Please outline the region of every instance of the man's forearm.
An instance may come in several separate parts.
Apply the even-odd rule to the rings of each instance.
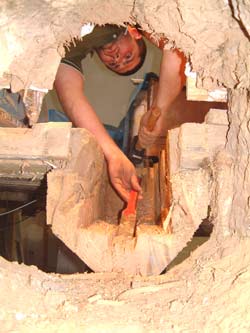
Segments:
[[[92,107],[84,97],[79,99],[73,103],[72,107],[69,111],[69,116],[72,120],[75,126],[78,127],[85,128],[91,132],[95,137],[102,148],[103,151],[106,158],[109,159],[117,152],[118,148],[114,142],[108,134],[106,130],[94,111]]]
[[[110,137],[83,93],[84,86],[83,79],[80,73],[76,70],[67,65],[62,64],[57,74],[55,82],[55,87],[60,101],[66,114],[71,120],[75,126],[88,129],[96,138],[98,142],[102,148],[105,156],[108,159],[112,158],[114,154],[118,152],[118,148],[114,142]]]
[[[165,113],[176,98],[179,94],[183,86],[185,81],[184,74],[184,67],[185,59],[183,55],[179,51],[175,50],[172,51],[168,50],[163,50],[163,52],[160,71],[159,84],[158,90],[156,98],[156,104],[160,109],[162,113]]]
[[[84,94],[84,85],[83,78],[80,72],[69,66],[64,64],[61,64],[56,75],[55,86],[60,101],[66,113],[74,124],[75,126],[88,129],[95,137],[103,150],[107,163],[110,179],[112,184],[123,200],[128,201],[130,189],[133,189],[137,191],[141,191],[141,188],[138,182],[135,169],[131,162],[127,158],[114,142],[108,134]]]

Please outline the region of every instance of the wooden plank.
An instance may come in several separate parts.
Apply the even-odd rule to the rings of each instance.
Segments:
[[[166,186],[166,151],[164,150],[161,151],[159,166],[159,180],[160,196],[161,214],[161,222],[164,217],[162,216],[165,216],[166,204],[167,191]]]
[[[229,122],[228,119],[227,110],[223,109],[215,109],[211,108],[205,117],[205,122],[206,124],[223,125],[228,126]]]
[[[31,179],[35,180],[39,180],[43,179],[45,174],[50,170],[54,168],[51,166],[49,161],[32,160],[28,159],[27,160],[1,159],[0,162],[0,179],[6,178],[10,179],[14,179],[27,180]],[[55,162],[51,164],[55,166],[56,166],[56,162]]]
[[[224,148],[226,141],[226,135],[228,130],[227,126],[204,124],[185,124],[181,126],[179,139],[180,155],[180,169],[196,169],[202,166],[205,161],[210,159],[216,152]]]
[[[227,89],[221,87],[215,90],[210,91],[206,89],[202,88],[197,88],[196,86],[197,78],[196,73],[192,73],[192,76],[188,76],[186,82],[187,90],[186,88],[187,100],[192,101],[199,101],[220,102],[227,102]]]
[[[160,182],[159,167],[159,163],[155,163],[154,166],[154,194],[153,192],[154,197],[154,201],[155,217],[155,224],[159,224],[161,220],[161,210],[160,191]]]
[[[161,160],[160,161],[161,165],[163,164],[162,168],[161,166],[162,172],[162,176],[165,176],[165,202],[162,204],[161,209],[161,225],[167,234],[171,234],[172,232],[172,219],[171,217],[173,205],[173,200],[172,185],[170,171],[170,161],[172,157],[170,154],[169,133],[167,133],[166,140],[166,148],[162,152]]]
[[[180,128],[178,127],[168,132],[168,154],[171,154],[171,157],[169,161],[169,175],[170,177],[177,172],[178,172],[180,164],[180,154],[178,146],[179,138]]]
[[[69,155],[69,147],[71,123],[40,123],[35,125],[32,129],[16,128],[0,128],[0,140],[1,144],[0,149],[0,159],[67,159]]]
[[[148,168],[142,168],[140,175],[142,179],[141,187],[142,187],[143,200],[139,200],[138,203],[137,210],[138,224],[155,224],[155,218],[156,220],[155,211],[155,185],[154,168]]]
[[[140,203],[141,211],[141,217],[146,214],[150,217],[150,221],[141,220],[136,229],[135,237],[127,237],[124,233],[119,234],[118,219],[114,221],[104,221],[101,216],[105,216],[104,205],[109,195],[100,176],[104,171],[97,169],[98,161],[97,150],[94,142],[79,139],[71,142],[72,147],[79,148],[72,164],[72,170],[67,164],[67,169],[55,170],[48,174],[48,182],[47,213],[48,223],[52,225],[53,232],[94,271],[113,271],[144,275],[160,274],[184,247],[191,238],[203,219],[207,217],[207,211],[209,199],[208,185],[210,174],[206,169],[188,170],[180,170],[170,179],[167,169],[167,160],[170,153],[166,150],[166,178],[172,187],[166,203],[167,209],[171,203],[170,216],[172,230],[168,231],[169,223],[165,229],[161,225],[155,225],[155,205],[156,179],[157,167],[150,168],[143,171],[147,180],[143,185],[146,189],[143,200],[148,200],[146,204]],[[87,162],[90,167],[85,167]],[[205,123],[204,126],[212,126]],[[80,174],[84,168],[84,174]],[[189,153],[193,154],[192,148]],[[80,141],[83,145],[79,146]]]
[[[216,152],[224,148],[226,141],[226,135],[228,130],[228,126],[224,125],[200,124],[185,123],[180,128],[169,131],[170,152],[171,156],[170,165],[170,174],[171,176],[178,171],[188,169],[199,169],[204,163],[212,158]]]

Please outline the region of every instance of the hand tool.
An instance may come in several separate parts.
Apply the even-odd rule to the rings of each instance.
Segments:
[[[147,120],[146,127],[147,131],[153,131],[156,123],[161,113],[159,108],[155,104],[155,98],[157,93],[158,85],[158,77],[153,73],[148,73],[144,81],[143,88],[141,89],[147,90],[147,110],[151,112]],[[130,146],[129,157],[132,162],[136,165],[140,164],[144,161],[147,161],[146,165],[150,165],[154,163],[158,162],[158,157],[154,156],[146,156],[145,147],[142,147],[137,135],[136,137],[135,135]]]
[[[135,136],[131,145],[131,148],[129,156],[131,161],[136,165],[141,164],[144,160],[148,160],[149,164],[158,162],[158,157],[154,156],[146,156],[145,153],[145,149],[141,144],[139,140],[138,136]],[[147,130],[151,132],[154,128],[157,121],[160,116],[161,113],[159,108],[157,107],[152,107],[150,110],[150,115],[147,121],[146,128]]]
[[[129,200],[126,207],[122,212],[121,214],[120,223],[118,229],[118,236],[120,235],[133,237],[135,236],[136,224],[136,208],[138,197],[138,192],[134,190],[131,190],[130,193]]]

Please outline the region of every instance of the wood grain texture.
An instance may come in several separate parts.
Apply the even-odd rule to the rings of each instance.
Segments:
[[[192,77],[188,76],[186,82],[187,89],[186,92],[187,96],[187,100],[192,101],[198,101],[219,102],[227,102],[227,89],[220,87],[219,89],[219,87],[215,90],[209,90],[202,88],[197,88],[196,83],[196,77]]]
[[[143,211],[143,203],[139,204],[141,208],[140,212],[142,219],[141,223],[137,225],[135,237],[119,231],[118,220],[106,221],[100,217],[105,215],[105,200],[109,195],[104,188],[108,189],[106,176],[102,177],[101,172],[107,172],[100,168],[93,168],[94,165],[102,165],[95,142],[86,133],[81,140],[77,129],[71,141],[72,163],[68,163],[66,169],[56,170],[48,175],[48,194],[47,207],[48,223],[52,225],[53,232],[92,269],[97,272],[118,272],[122,271],[130,274],[151,275],[160,274],[165,268],[187,244],[203,219],[207,217],[207,209],[210,198],[209,186],[208,186],[210,174],[201,168],[197,170],[179,169],[170,179],[172,190],[171,198],[167,198],[165,205],[172,204],[171,210],[167,211],[171,214],[171,233],[163,228],[161,224],[157,225],[157,215],[160,193],[158,176],[162,179],[164,175],[159,175],[160,171],[168,168],[156,166],[142,171],[147,179],[144,185],[149,195]],[[143,213],[149,216],[150,221],[143,220]],[[169,159],[171,160],[171,150],[168,150]],[[79,147],[76,154],[73,147]],[[168,159],[163,155],[165,163]],[[85,172],[83,173],[80,165],[84,168]],[[193,124],[194,132],[197,126]]]
[[[35,125],[32,129],[24,128],[0,128],[0,139],[1,143],[0,150],[0,158],[3,159],[19,159],[17,158],[26,159],[68,159],[69,149],[70,133],[71,123],[41,123]]]

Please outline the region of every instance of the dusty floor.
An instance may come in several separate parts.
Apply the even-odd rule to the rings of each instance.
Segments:
[[[164,275],[155,277],[143,278],[138,276],[132,277],[121,274],[108,273],[102,274],[81,274],[70,276],[47,275],[33,267],[20,266],[1,260],[1,309],[0,313],[1,323],[1,332],[108,332],[245,332],[249,332],[250,328],[249,298],[250,276],[250,271],[249,239],[244,239],[239,243],[237,237],[225,239],[223,248],[218,249],[215,237],[196,250],[190,258]],[[242,262],[238,261],[239,257],[243,258]],[[234,251],[231,245],[235,245]]]

